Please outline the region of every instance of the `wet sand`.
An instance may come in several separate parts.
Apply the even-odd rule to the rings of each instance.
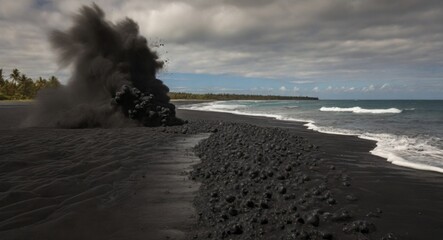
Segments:
[[[399,167],[369,153],[376,143],[354,137],[324,134],[308,130],[299,123],[279,121],[266,118],[183,110],[178,110],[178,116],[190,121],[184,126],[161,128],[78,129],[21,128],[20,124],[30,108],[28,102],[0,108],[0,239],[233,239],[435,239],[443,234],[443,178],[440,174]],[[190,175],[191,166],[199,161],[192,153],[192,146],[207,136],[194,150],[202,158]]]

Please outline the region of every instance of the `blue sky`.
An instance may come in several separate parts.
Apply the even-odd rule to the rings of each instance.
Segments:
[[[319,96],[323,99],[442,99],[442,89],[419,85],[408,86],[403,83],[402,79],[394,79],[391,81],[376,81],[369,78],[360,81],[324,79],[323,81],[309,80],[301,80],[279,79],[267,78],[247,77],[225,74],[204,74],[182,73],[161,73],[158,77],[162,80],[169,86],[171,91],[180,92],[209,93],[234,93],[251,94],[270,95],[301,96]],[[436,80],[434,84],[438,85],[440,80]]]
[[[393,0],[389,1],[377,0],[318,0],[277,1],[244,0],[202,1],[173,0],[156,1],[129,0],[125,1],[109,0],[96,0],[97,4],[104,9],[109,20],[115,22],[125,17],[133,18],[139,25],[141,34],[147,38],[150,45],[167,63],[158,76],[174,91],[228,93],[317,96],[323,99],[443,99],[443,2],[435,0]],[[53,29],[65,29],[70,26],[72,14],[83,4],[92,4],[90,0],[69,1],[65,0],[22,0],[18,1],[0,0],[0,30],[0,66],[6,75],[14,68],[18,68],[31,77],[56,75],[65,83],[69,82],[70,70],[59,67],[47,40],[47,34]]]

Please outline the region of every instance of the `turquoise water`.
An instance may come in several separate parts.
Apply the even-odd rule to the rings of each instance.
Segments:
[[[238,114],[273,117],[280,120],[301,121],[310,129],[320,132],[349,135],[356,135],[363,138],[377,141],[377,147],[371,153],[385,158],[394,164],[417,169],[434,171],[443,173],[443,100],[432,101],[418,100],[320,100],[318,101],[221,101],[181,106],[180,108],[208,111],[228,112]]]

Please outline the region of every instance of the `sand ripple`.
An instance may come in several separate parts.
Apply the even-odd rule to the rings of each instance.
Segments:
[[[126,194],[128,187],[134,185],[142,175],[152,158],[152,147],[163,144],[165,140],[161,133],[154,133],[148,129],[135,128],[131,129],[96,129],[74,130],[52,129],[5,129],[0,131],[0,231],[21,228],[60,219],[88,206],[97,208],[109,206],[115,203]]]

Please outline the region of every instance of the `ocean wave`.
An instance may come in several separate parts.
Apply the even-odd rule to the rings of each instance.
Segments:
[[[437,137],[436,139],[430,138],[428,139],[417,137],[402,136],[390,134],[381,134],[366,133],[359,135],[360,138],[377,141],[377,147],[370,152],[373,154],[385,158],[393,164],[400,166],[422,170],[432,171],[436,172],[443,173],[443,162],[440,161],[443,159],[443,150],[436,147],[432,144],[440,140]]]
[[[440,139],[428,139],[417,137],[400,136],[386,133],[375,133],[361,132],[345,129],[336,128],[332,127],[320,126],[313,120],[295,118],[273,113],[266,113],[248,112],[245,105],[226,104],[225,102],[213,102],[211,103],[195,104],[187,106],[182,106],[178,108],[185,109],[206,111],[223,112],[240,115],[267,117],[279,120],[301,122],[309,129],[315,131],[328,134],[355,136],[364,139],[375,141],[378,145],[370,152],[374,155],[379,156],[396,165],[415,169],[431,171],[443,173],[443,151],[431,143],[441,141]],[[371,109],[374,110],[387,110],[395,112],[389,109]],[[402,110],[396,109],[395,114]]]
[[[302,122],[307,123],[313,122],[314,121],[303,119],[298,119],[284,116],[284,115],[272,113],[265,113],[249,112],[245,109],[248,107],[244,105],[234,104],[228,104],[224,101],[218,101],[214,102],[188,105],[179,106],[178,108],[181,109],[193,110],[206,111],[221,112],[234,114],[239,115],[253,116],[262,117],[266,117],[273,118],[277,120],[290,121]]]
[[[361,114],[395,114],[400,113],[403,111],[401,110],[396,108],[380,109],[368,109],[362,108],[357,106],[357,107],[344,108],[336,107],[322,107],[321,106],[320,111],[329,112],[349,112]]]
[[[433,145],[441,139],[436,138],[431,138],[427,139],[418,137],[401,136],[392,134],[382,133],[372,133],[355,131],[330,127],[317,126],[312,120],[304,125],[309,129],[323,133],[330,134],[353,136],[356,136],[363,139],[374,141],[376,142],[376,147],[369,152],[372,154],[387,159],[387,161],[395,165],[421,170],[431,171],[443,173],[443,150]]]
[[[212,111],[232,111],[238,109],[242,109],[247,107],[246,105],[234,104],[226,104],[226,101],[218,101],[214,102],[205,103],[186,105],[180,108],[193,110]]]

